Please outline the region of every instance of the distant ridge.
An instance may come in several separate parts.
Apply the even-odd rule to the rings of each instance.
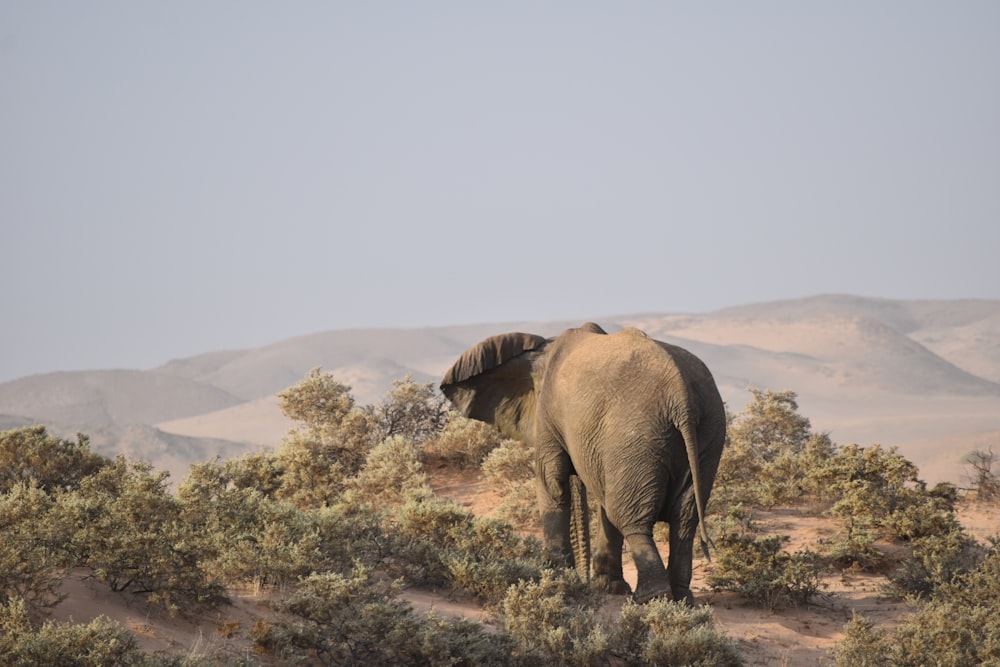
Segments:
[[[152,370],[103,370],[37,375],[0,384],[0,429],[42,422],[59,434],[89,433],[96,449],[106,454],[129,453],[181,476],[189,463],[277,445],[289,425],[279,411],[275,395],[319,366],[350,386],[358,403],[377,403],[394,382],[409,374],[418,382],[435,382],[463,349],[492,334],[516,330],[551,336],[590,319],[612,331],[629,325],[688,348],[710,365],[731,411],[739,411],[748,399],[747,386],[797,391],[802,413],[840,442],[857,440],[896,444],[924,458],[915,462],[952,478],[973,443],[989,442],[995,432],[1000,447],[1000,300],[893,300],[834,294],[737,306],[701,314],[643,314],[565,321],[474,324],[414,329],[360,329],[328,331],[299,336],[252,349],[217,351],[170,361]]]

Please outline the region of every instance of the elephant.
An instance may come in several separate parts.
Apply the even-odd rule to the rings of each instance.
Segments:
[[[627,542],[638,572],[633,598],[640,603],[664,596],[693,603],[690,587],[694,540],[700,525],[700,544],[707,557],[710,542],[703,519],[726,438],[726,409],[711,373],[702,361],[681,347],[659,341],[632,327],[610,334],[592,322],[550,338],[516,332],[492,336],[465,351],[446,373],[439,388],[461,415],[495,425],[502,434],[534,446],[536,486],[545,544],[573,567],[580,559],[573,554],[571,531],[571,478],[577,476],[596,501],[600,515],[595,527],[592,582],[612,594],[632,593],[622,574],[622,550]],[[658,520],[669,523],[669,556],[666,568],[653,539],[653,526]]]

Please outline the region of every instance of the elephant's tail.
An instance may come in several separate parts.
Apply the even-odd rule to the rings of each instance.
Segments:
[[[685,443],[693,485],[699,525],[699,538],[702,551],[706,559],[710,561],[709,546],[715,547],[708,535],[705,520],[705,494],[700,481],[700,470],[698,452],[698,440],[694,429],[688,421],[678,426]]]
[[[590,574],[590,525],[589,510],[586,489],[581,479],[575,474],[570,476],[570,494],[571,498],[570,519],[570,536],[576,569],[578,573],[584,581],[588,581]]]

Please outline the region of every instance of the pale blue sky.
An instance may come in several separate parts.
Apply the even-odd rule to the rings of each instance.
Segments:
[[[150,366],[201,352],[266,344],[286,337],[329,329],[595,317],[642,311],[699,312],[752,302],[834,292],[893,298],[1000,297],[1000,2],[839,1],[835,2],[171,2],[0,0],[0,381],[51,370]]]

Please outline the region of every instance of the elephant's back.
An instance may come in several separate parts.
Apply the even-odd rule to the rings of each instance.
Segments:
[[[576,390],[586,390],[593,384],[598,384],[621,395],[630,395],[645,391],[649,384],[659,383],[665,378],[680,372],[674,357],[681,348],[660,343],[637,329],[627,328],[610,335],[581,334],[567,344],[553,360],[548,372],[554,378],[561,378],[574,385]]]

